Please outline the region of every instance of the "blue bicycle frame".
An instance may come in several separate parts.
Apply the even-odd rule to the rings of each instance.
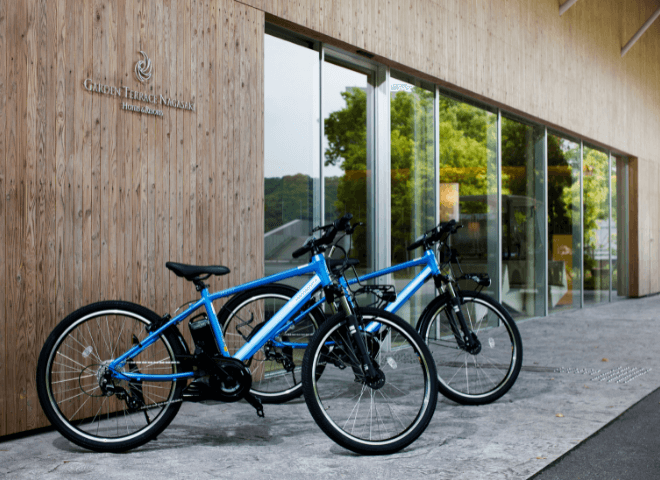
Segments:
[[[391,313],[396,313],[422,286],[431,276],[440,274],[440,268],[438,264],[433,250],[429,249],[424,252],[422,257],[374,272],[368,274],[361,277],[348,280],[346,284],[351,285],[385,275],[411,267],[425,266],[404,288],[397,296],[395,301],[387,305],[384,309]],[[378,322],[371,322],[366,328],[366,330],[373,333],[379,328]]]
[[[250,289],[301,275],[313,274],[312,278],[247,342],[232,357],[242,361],[252,357],[262,346],[305,316],[310,311],[322,303],[324,298],[293,319],[292,318],[309,299],[318,288],[329,286],[332,282],[324,256],[317,253],[308,264],[222,291],[210,294],[207,287],[201,291],[201,298],[184,311],[167,322],[149,335],[145,339],[111,362],[108,367],[114,378],[122,380],[149,381],[167,381],[194,377],[193,371],[171,374],[145,374],[120,371],[126,363],[156,341],[167,329],[180,323],[200,307],[204,306],[221,354],[231,358],[212,302]],[[305,348],[305,345],[296,344],[296,348]],[[295,345],[286,343],[282,345]]]

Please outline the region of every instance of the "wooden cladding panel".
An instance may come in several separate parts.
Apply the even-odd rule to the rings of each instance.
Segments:
[[[36,396],[34,373],[41,346],[58,321],[84,303],[113,298],[135,301],[162,314],[197,296],[192,285],[174,276],[164,267],[165,261],[227,265],[233,273],[210,281],[213,288],[228,287],[263,275],[263,114],[263,12],[231,0],[97,1],[92,2],[29,0],[25,2],[0,2],[0,270],[4,279],[0,293],[0,436],[47,425]],[[85,78],[106,85],[195,102],[195,112],[152,105],[163,110],[163,118],[121,110],[122,102],[145,105],[135,100],[85,91],[83,84]],[[153,62],[153,79],[141,85],[132,73],[140,51],[146,52]]]

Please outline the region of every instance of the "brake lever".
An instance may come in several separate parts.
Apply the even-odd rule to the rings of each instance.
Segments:
[[[355,229],[360,226],[364,226],[366,224],[362,222],[358,222],[358,223],[351,226],[347,229],[345,230],[346,234],[350,234],[354,233]]]
[[[312,233],[317,231],[326,230],[327,230],[335,225],[333,224],[326,224],[328,225],[314,227],[312,230]]]

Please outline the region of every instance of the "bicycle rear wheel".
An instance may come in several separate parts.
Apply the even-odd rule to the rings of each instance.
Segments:
[[[252,372],[252,382],[251,393],[265,403],[283,403],[298,397],[302,394],[301,367],[305,348],[320,325],[326,319],[320,308],[315,308],[289,329],[267,343],[251,358],[245,362]],[[286,285],[273,284],[256,288],[235,296],[223,308],[218,317],[230,354],[234,355],[251,337],[299,291]],[[290,346],[282,346],[282,342],[286,342]]]
[[[153,382],[125,381],[104,377],[107,364],[146,338],[149,333],[146,328],[160,317],[153,312],[136,304],[118,301],[107,301],[86,306],[67,316],[48,337],[39,357],[37,371],[37,391],[42,408],[52,424],[62,435],[82,447],[97,451],[114,452],[124,451],[142,445],[156,436],[170,423],[180,408],[181,394],[187,380]],[[124,370],[146,374],[173,374],[179,371],[177,356],[185,352],[182,338],[168,331],[133,359],[127,362]]]
[[[307,348],[303,362],[303,389],[309,410],[319,427],[338,444],[357,453],[368,454],[389,454],[404,448],[418,438],[428,425],[436,408],[437,396],[437,384],[435,367],[428,348],[414,329],[396,315],[377,309],[366,308],[357,310],[358,324],[363,327],[371,321],[379,321],[380,329],[372,334],[362,331],[362,336],[374,366],[380,369],[384,377],[380,383],[374,384],[369,382],[363,372],[361,357],[350,335],[346,317],[343,313],[333,316],[322,325]]]
[[[423,312],[418,322],[418,330],[432,352],[438,374],[438,385],[440,392],[446,397],[458,403],[466,405],[478,405],[491,403],[505,394],[514,384],[518,376],[522,363],[522,342],[517,326],[507,311],[498,303],[486,295],[471,291],[461,291],[459,295],[462,310],[468,327],[477,338],[481,346],[476,352],[470,353],[458,345],[450,318],[453,314],[448,298],[444,296],[436,297]]]

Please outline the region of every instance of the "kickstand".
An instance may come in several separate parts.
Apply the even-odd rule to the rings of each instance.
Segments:
[[[262,404],[260,400],[249,392],[245,395],[244,399],[251,405],[255,408],[259,417],[263,418],[265,417]]]

